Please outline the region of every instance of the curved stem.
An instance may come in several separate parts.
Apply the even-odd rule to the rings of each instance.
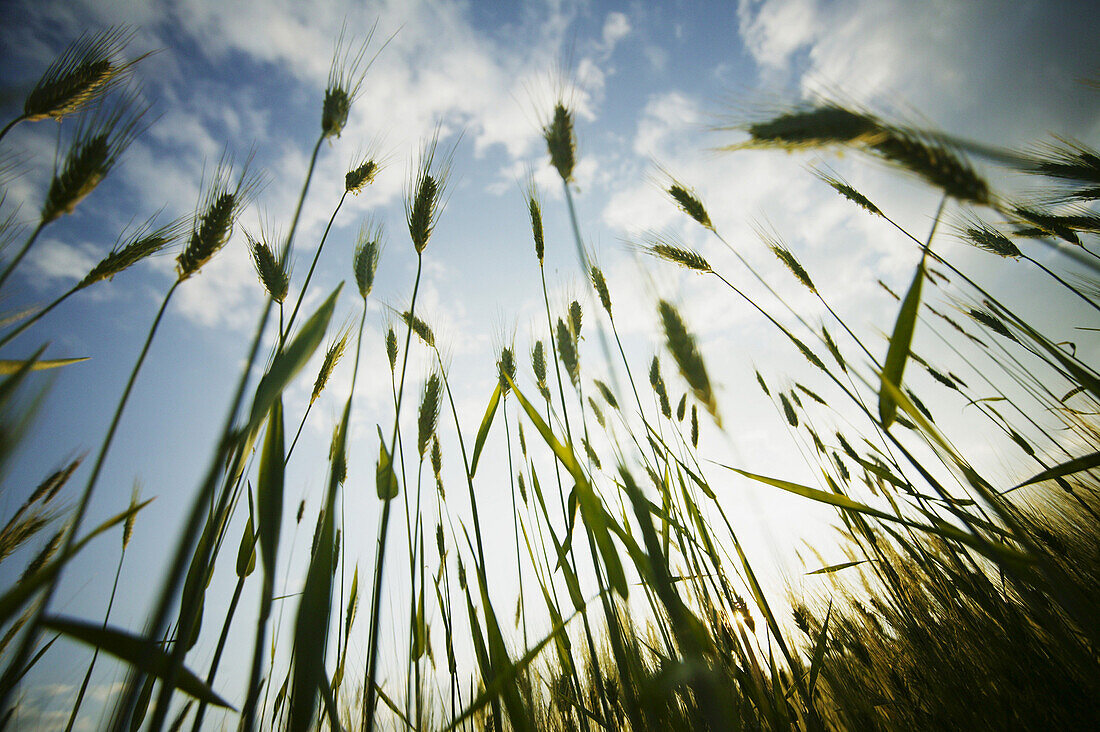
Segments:
[[[1100,311],[1100,305],[1099,305],[1061,277],[1040,262],[1027,255],[1021,255],[1024,259],[1038,267],[1055,280],[1080,298],[1094,309]]]
[[[16,117],[6,124],[0,132],[0,140],[17,124],[23,121],[27,118],[25,114]]]

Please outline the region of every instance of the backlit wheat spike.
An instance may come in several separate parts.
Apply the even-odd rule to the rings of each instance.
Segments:
[[[578,301],[574,300],[570,303],[569,310],[570,328],[575,340],[580,338],[582,323],[582,310]]]
[[[537,189],[532,178],[527,184],[526,191],[527,203],[536,255],[540,265],[544,263],[545,249],[544,232],[541,205]]]
[[[973,219],[964,227],[960,228],[960,233],[964,239],[975,246],[1002,257],[1009,258],[1016,258],[1021,256],[1021,252],[1012,241],[999,231],[991,226],[977,219]]]
[[[798,417],[786,394],[781,392],[779,396],[782,406],[784,414],[791,427],[798,428]]]
[[[244,166],[235,184],[231,179],[231,161],[227,155],[220,161],[202,198],[194,220],[192,231],[185,247],[177,258],[177,275],[181,282],[191,277],[219,251],[229,241],[236,218],[255,194],[262,180],[249,171],[250,159]]]
[[[366,299],[372,290],[382,246],[383,228],[381,222],[376,222],[368,219],[361,225],[354,253],[353,262],[354,273],[358,291],[363,299]]]
[[[415,316],[410,314],[409,311],[403,311],[401,315],[403,320],[413,331],[429,348],[435,348],[435,340],[433,331],[426,322]]]
[[[563,101],[559,101],[555,106],[551,121],[543,127],[543,136],[546,142],[552,165],[564,182],[572,181],[576,160],[576,143],[573,119],[573,114],[565,105]]]
[[[808,274],[791,251],[785,247],[775,239],[761,232],[761,236],[769,248],[803,285],[812,292],[817,293],[816,289]]]
[[[362,155],[359,162],[355,163],[351,169],[345,175],[345,192],[357,194],[374,181],[381,167],[379,163],[369,151]]]
[[[602,271],[597,266],[592,266],[590,272],[592,282],[602,306],[609,317],[612,315],[610,294]]]
[[[704,206],[695,193],[678,181],[673,180],[666,190],[668,194],[678,205],[680,209],[705,228],[714,230],[713,224]]]
[[[41,221],[44,226],[65,214],[72,213],[78,204],[98,186],[117,162],[122,153],[139,133],[146,108],[139,105],[130,94],[113,103],[101,102],[95,111],[80,119],[61,168],[54,170],[41,213]]]
[[[346,350],[350,334],[350,328],[344,327],[337,335],[326,351],[312,390],[310,400],[311,404],[318,399],[328,382],[336,366]]]
[[[510,388],[508,378],[514,382],[516,376],[516,364],[513,349],[510,347],[503,347],[497,364],[502,392],[506,394]],[[506,374],[508,379],[505,378]]]
[[[572,382],[576,385],[579,374],[579,364],[574,337],[569,328],[563,320],[559,317],[556,327],[556,339],[558,354],[569,375]]]
[[[924,179],[931,184],[943,190],[945,194],[960,201],[984,204],[991,202],[991,193],[987,184],[962,157],[961,153],[950,149],[942,141],[917,132],[889,127],[882,136],[870,145],[871,149],[885,159],[902,167]]]
[[[258,277],[264,288],[275,302],[280,303],[284,302],[289,291],[290,274],[286,262],[276,251],[283,252],[284,248],[278,243],[278,238],[274,236],[275,246],[268,242],[270,237],[261,232],[259,239],[254,238],[248,231],[243,232],[249,245],[250,254]]]
[[[386,349],[387,359],[392,373],[394,373],[398,349],[397,337],[393,327],[389,327],[386,337]]]
[[[650,384],[658,398],[660,410],[663,415],[666,419],[671,419],[672,413],[666,385],[660,372],[660,364],[659,359],[656,355],[652,358],[649,374]]]
[[[76,285],[76,289],[82,289],[100,281],[112,279],[116,275],[150,256],[159,253],[181,236],[190,226],[190,219],[185,217],[152,230],[152,219],[148,220],[127,236],[121,237],[115,247],[89,271],[87,275]]]
[[[608,404],[608,405],[617,410],[619,407],[613,393],[606,383],[595,378],[594,383],[601,395]]]
[[[699,428],[697,408],[693,403],[691,410],[691,441],[694,448],[698,448],[699,432]]]
[[[66,49],[49,67],[25,99],[23,115],[29,122],[48,118],[59,119],[83,109],[98,100],[125,80],[134,65],[145,56],[127,63],[122,60],[121,55],[125,47],[133,39],[134,31],[125,27],[115,26],[95,34],[84,33]]]
[[[597,421],[601,428],[605,428],[606,426],[603,414],[599,406],[590,395],[588,398],[588,403]]]
[[[339,137],[347,121],[351,106],[359,95],[364,77],[375,57],[364,62],[365,53],[373,37],[377,24],[371,27],[362,43],[355,47],[351,44],[345,45],[345,28],[340,32],[329,73],[322,110],[322,133],[325,138]]]
[[[712,271],[710,264],[702,255],[695,251],[679,244],[670,243],[668,235],[647,234],[648,244],[642,246],[642,251],[656,257],[696,271],[707,273]]]
[[[661,300],[658,305],[666,340],[666,344],[676,363],[681,374],[693,391],[695,398],[706,407],[719,426],[721,422],[715,397],[701,356],[698,350],[694,336],[689,332],[676,308],[665,300]]]
[[[549,392],[546,380],[547,376],[546,364],[544,347],[542,340],[537,340],[532,350],[532,366],[538,388],[545,398],[549,398]]]
[[[416,253],[421,255],[427,245],[436,225],[444,204],[443,198],[449,174],[453,151],[437,161],[438,129],[431,141],[426,144],[421,153],[419,162],[412,174],[405,203],[406,220]]]
[[[418,415],[418,454],[422,460],[425,456],[430,440],[435,433],[441,406],[441,382],[438,374],[433,372],[428,378],[424,385]]]
[[[1033,154],[1034,164],[1028,171],[1034,173],[1057,179],[1067,184],[1077,183],[1082,185],[1070,188],[1055,200],[1069,200],[1092,201],[1100,199],[1100,154],[1076,141],[1058,137],[1058,143],[1046,145]]]
[[[834,189],[840,195],[876,216],[882,216],[882,212],[874,203],[848,183],[831,173],[816,168],[812,170],[814,175]]]
[[[876,140],[881,134],[881,127],[873,117],[830,104],[819,107],[788,112],[769,120],[748,125],[747,130],[752,139],[740,147],[781,147],[789,149],[837,144],[853,144]]]

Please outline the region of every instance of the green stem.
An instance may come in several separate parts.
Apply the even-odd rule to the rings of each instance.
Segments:
[[[59,556],[67,556],[75,543],[81,522],[85,515],[124,409],[166,309],[180,281],[176,280],[169,289],[156,315],[136,363],[132,370],[80,500],[70,520],[70,527]],[[10,676],[23,668],[37,639],[43,617],[63,574],[63,570],[58,572],[47,585],[34,616],[16,651],[0,686],[0,709],[6,709],[15,685],[7,680],[14,677]]]
[[[40,233],[47,223],[41,220],[25,243],[13,259],[7,265],[0,275],[0,288],[5,282],[30,249],[37,239]]]
[[[316,250],[305,280],[299,293],[293,309],[284,329],[281,325],[280,341],[285,341],[298,313],[323,248],[334,221],[347,195],[347,191],[345,191],[330,218]]]
[[[81,288],[78,284],[57,298],[44,308],[25,320],[14,330],[0,338],[0,347],[9,342],[62,303]]]
[[[87,689],[100,649],[96,647],[78,693],[64,732],[71,732]],[[102,628],[106,630],[116,594],[125,554],[125,547],[124,545],[117,567],[108,605],[105,614]]]
[[[236,584],[227,613],[206,680],[207,686],[212,686],[228,636],[232,621],[236,611],[245,581],[245,576],[239,576]],[[207,705],[204,700],[199,705],[196,713],[196,717],[192,728],[193,732],[200,732]]]
[[[27,118],[25,114],[16,117],[6,124],[0,132],[0,140],[17,124],[23,121]]]

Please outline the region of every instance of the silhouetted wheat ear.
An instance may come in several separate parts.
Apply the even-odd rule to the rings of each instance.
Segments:
[[[774,147],[795,148],[839,144],[850,144],[873,141],[881,135],[881,128],[878,122],[871,116],[851,111],[835,105],[826,105],[815,108],[784,113],[768,121],[749,124],[747,130],[752,139],[743,147]]]
[[[579,364],[574,337],[564,320],[558,318],[556,326],[556,339],[558,354],[570,377],[572,383],[576,385],[579,372]]]
[[[560,101],[555,106],[552,119],[543,129],[543,136],[546,142],[552,165],[559,174],[563,181],[568,182],[572,179],[576,161],[576,143],[572,112],[566,108],[564,102]]]
[[[41,221],[44,226],[65,214],[72,213],[78,204],[99,185],[140,130],[139,125],[145,111],[144,107],[138,107],[132,97],[127,96],[110,106],[101,104],[95,112],[80,120],[61,169],[54,171],[41,213]]]
[[[818,178],[826,183],[842,196],[862,208],[875,215],[881,216],[882,212],[876,205],[865,196],[849,184],[836,176],[818,169],[814,169],[814,173]]]
[[[659,236],[651,235],[649,244],[642,247],[642,251],[656,257],[690,269],[705,273],[712,271],[710,264],[702,255],[691,249],[669,243]]]
[[[391,370],[391,374],[394,372],[398,353],[397,337],[393,327],[389,327],[386,337],[386,349],[387,359]]]
[[[359,94],[364,76],[374,59],[364,62],[365,52],[372,39],[376,26],[372,26],[363,42],[357,49],[345,44],[345,29],[342,29],[337,42],[328,78],[322,112],[321,126],[323,138],[339,137],[347,121],[351,106]]]
[[[188,218],[183,218],[151,231],[152,220],[147,221],[126,238],[120,237],[119,243],[76,285],[76,289],[82,289],[98,282],[111,279],[116,275],[146,258],[162,251],[182,235],[185,230],[189,228],[190,222]]]
[[[683,320],[675,307],[662,299],[658,305],[668,348],[676,363],[681,374],[692,390],[696,399],[705,406],[720,427],[721,422],[715,397],[701,356],[698,351],[694,336],[687,330]]]
[[[368,159],[345,174],[345,190],[350,193],[357,194],[365,187],[373,182],[380,168],[377,162],[372,159]]]
[[[203,196],[200,213],[196,214],[192,231],[186,246],[177,258],[177,274],[181,282],[191,277],[229,242],[236,217],[254,194],[260,184],[260,179],[249,172],[247,162],[235,184],[231,188],[229,159],[226,155],[218,164],[209,187]]]
[[[548,397],[549,392],[546,381],[547,375],[544,346],[542,340],[537,340],[534,345],[532,351],[532,366],[539,392]]]
[[[383,228],[381,222],[375,222],[368,220],[361,225],[353,259],[353,267],[358,291],[363,299],[367,298],[372,289],[382,245]]]
[[[673,182],[666,190],[667,192],[684,212],[701,225],[710,230],[715,230],[709,216],[702,203],[694,193],[678,182]]]
[[[406,219],[411,239],[418,255],[424,251],[434,230],[443,205],[442,199],[446,185],[450,163],[450,154],[439,165],[435,159],[438,140],[438,130],[436,136],[425,145],[409,185],[409,191],[405,203]]]
[[[975,219],[959,231],[964,239],[975,246],[1002,257],[1016,258],[1022,255],[1014,243],[998,230],[980,220]]]
[[[84,34],[71,44],[50,66],[26,98],[23,113],[26,120],[33,121],[49,118],[59,119],[78,111],[99,99],[125,79],[129,71],[137,61],[126,63],[121,60],[122,52],[135,33],[127,28],[115,26],[93,35]]]
[[[250,254],[258,277],[264,288],[275,302],[281,303],[285,301],[289,290],[289,283],[290,275],[285,261],[281,260],[263,234],[257,241],[249,232],[245,231],[245,236],[249,244]],[[282,251],[283,247],[277,246],[278,251]]]
[[[666,385],[660,372],[660,364],[658,356],[655,355],[651,362],[649,373],[649,381],[658,399],[661,412],[666,419],[671,419],[672,413]]]
[[[404,311],[401,316],[406,325],[410,326],[414,333],[430,348],[434,348],[435,344],[435,340],[433,330],[425,322],[415,315],[411,315],[409,311]]]
[[[769,248],[803,285],[812,292],[817,293],[816,289],[808,274],[798,261],[791,251],[772,239],[769,243]]]
[[[422,460],[425,456],[429,442],[435,432],[441,407],[440,392],[441,384],[439,375],[433,372],[426,381],[423,390],[418,416],[418,454]]]
[[[509,347],[505,347],[501,349],[501,354],[497,364],[499,376],[499,381],[503,393],[507,393],[510,388],[508,379],[505,379],[505,375],[514,382],[516,375],[516,364],[513,350]]]
[[[606,383],[595,378],[594,383],[601,395],[608,405],[617,410],[619,408],[614,395]]]
[[[326,350],[325,354],[311,393],[310,403],[315,402],[327,384],[337,364],[345,352],[351,329],[344,328]]]
[[[1033,154],[1033,166],[1026,171],[1061,180],[1067,187],[1063,195],[1056,197],[1056,201],[1070,200],[1093,201],[1100,199],[1100,154],[1078,142],[1058,137],[1058,144],[1048,144]],[[1083,185],[1073,187],[1074,183]]]
[[[541,210],[541,205],[532,184],[531,191],[528,197],[528,207],[531,224],[536,255],[540,265],[544,262],[545,248],[543,224]]]
[[[569,310],[569,318],[571,331],[575,340],[580,338],[582,323],[582,310],[578,301],[574,300],[570,303]]]
[[[612,316],[610,294],[602,271],[597,267],[593,266],[590,273],[592,282],[600,301],[601,305],[605,310],[609,317]]]
[[[943,190],[945,194],[960,201],[984,204],[991,202],[990,188],[963,159],[961,153],[951,150],[943,143],[916,132],[893,128],[884,128],[884,134],[869,146],[882,157],[902,167],[924,179],[931,184]]]

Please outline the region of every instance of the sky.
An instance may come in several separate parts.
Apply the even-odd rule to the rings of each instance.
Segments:
[[[445,207],[427,250],[417,309],[443,344],[461,423],[472,435],[493,389],[498,348],[513,341],[529,388],[529,348],[546,324],[522,186],[532,178],[544,201],[550,306],[558,313],[578,298],[593,329],[598,309],[577,262],[560,182],[548,164],[540,130],[560,97],[576,112],[578,163],[573,189],[582,236],[605,272],[635,374],[643,373],[661,341],[655,300],[674,301],[695,331],[717,390],[725,431],[704,422],[701,448],[707,459],[806,482],[814,475],[773,403],[755,385],[754,369],[778,385],[814,377],[765,321],[711,282],[639,255],[636,244],[659,232],[695,247],[748,292],[763,298],[730,252],[677,210],[661,190],[670,174],[695,189],[724,237],[813,322],[823,312],[760,243],[760,229],[781,240],[799,257],[834,307],[883,352],[897,307],[876,281],[904,290],[918,253],[892,229],[841,200],[807,170],[814,165],[839,172],[919,238],[930,226],[939,196],[922,183],[859,155],[718,149],[745,141],[743,125],[803,103],[828,98],[910,124],[1018,150],[1060,136],[1095,145],[1100,136],[1098,17],[1088,3],[1047,1],[745,0],[738,2],[284,2],[13,0],[0,7],[0,108],[5,121],[19,113],[23,97],[52,59],[82,31],[123,23],[135,31],[127,56],[152,52],[133,69],[148,124],[104,182],[73,213],[49,227],[1,295],[3,314],[45,304],[81,278],[125,229],[157,213],[159,223],[194,211],[204,180],[225,152],[266,179],[227,247],[176,293],[130,400],[84,526],[90,527],[127,506],[135,480],[154,502],[139,516],[112,623],[139,630],[210,454],[264,301],[242,233],[287,227],[319,128],[321,104],[338,36],[351,48],[375,29],[366,56],[374,57],[340,138],[323,143],[295,242],[291,302],[339,196],[350,161],[369,152],[385,162],[375,182],[339,210],[302,309],[309,314],[342,279],[347,281],[332,327],[358,316],[351,294],[351,254],[362,222],[382,222],[387,240],[369,310],[353,410],[345,531],[349,560],[369,575],[379,508],[372,488],[376,426],[393,422],[383,334],[409,299],[417,260],[405,229],[403,203],[415,157],[432,136],[453,159]],[[157,307],[174,278],[175,256],[166,254],[79,294],[5,348],[5,359],[28,355],[47,342],[46,358],[91,357],[40,379],[49,388],[32,429],[3,480],[0,514],[9,515],[43,476],[77,455],[96,450]],[[754,560],[766,567],[772,594],[815,592],[793,550],[810,545],[832,560],[832,513],[709,469]],[[307,501],[301,530],[286,525],[287,593],[305,576],[305,551],[323,487],[329,438],[352,381],[347,357],[307,420],[288,483],[287,506]],[[1039,324],[1076,341],[1086,358],[1099,350],[1071,327],[1090,317],[1067,295],[1008,263],[970,249],[943,232],[937,244],[961,267],[983,274],[993,292],[1013,294]],[[72,134],[67,122],[19,125],[0,145],[21,155],[23,174],[7,183],[4,211],[34,221],[60,139]],[[43,729],[59,723],[83,670],[85,650],[60,641],[25,683],[23,722]],[[514,554],[503,440],[494,440],[483,458],[488,521],[509,529],[494,532],[489,571],[505,607],[514,601]],[[119,550],[114,534],[96,542],[67,570],[52,611],[101,618]],[[1027,467],[997,451],[955,403],[945,404],[943,423],[1006,481]],[[288,423],[303,414],[319,359],[312,361],[287,396]],[[104,662],[82,728],[91,730],[119,669]],[[213,577],[209,606],[224,607],[235,579],[230,561]],[[237,697],[246,664],[231,657],[215,687]],[[407,393],[416,395],[430,365],[422,349],[413,349]],[[596,374],[606,373],[594,328],[583,343],[582,360]],[[444,446],[451,486],[460,488],[461,471],[450,423]],[[217,634],[207,626],[188,663],[204,669]],[[1003,190],[1027,191],[1025,177],[981,168]],[[255,614],[258,573],[243,594],[241,628]],[[385,612],[397,619],[408,596],[388,586]],[[0,585],[15,582],[23,562],[9,559],[0,569]],[[675,398],[685,389],[666,354],[663,367]],[[1066,260],[1038,245],[1032,256],[1061,268]],[[86,463],[69,484],[72,503],[90,467]],[[453,490],[455,515],[468,516],[466,501]],[[959,223],[961,212],[948,206],[946,223]],[[940,350],[918,332],[916,347]]]

